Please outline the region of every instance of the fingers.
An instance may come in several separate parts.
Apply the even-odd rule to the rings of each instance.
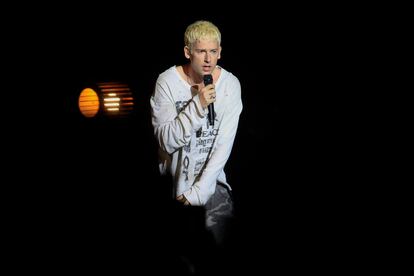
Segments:
[[[214,88],[214,85],[210,84],[212,85],[208,85],[200,90],[200,96],[203,106],[203,107],[207,107],[210,103],[212,103],[216,101],[216,92]]]
[[[175,198],[179,201],[182,201],[184,197],[182,194],[177,197]]]
[[[214,102],[216,97],[216,93],[214,85],[211,84],[207,86],[204,88],[208,91],[205,92],[206,97],[208,102],[210,103]]]
[[[177,199],[177,200],[187,206],[188,205],[190,205],[189,201],[185,198],[183,194],[175,198]]]
[[[216,101],[216,96],[215,92],[213,93],[211,93],[206,96],[206,101],[208,104],[212,103]]]

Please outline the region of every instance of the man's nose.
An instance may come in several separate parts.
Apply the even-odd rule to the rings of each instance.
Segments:
[[[206,62],[210,62],[211,58],[209,54],[207,53],[206,52],[204,61]]]

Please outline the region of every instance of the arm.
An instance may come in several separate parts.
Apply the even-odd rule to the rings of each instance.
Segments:
[[[152,116],[152,122],[157,140],[161,149],[170,154],[189,143],[192,136],[202,125],[206,113],[205,109],[201,105],[199,96],[197,93],[183,110],[177,115],[177,111],[170,87],[165,81],[159,79],[156,83],[154,93],[150,100]]]
[[[233,145],[237,130],[240,114],[242,110],[241,91],[239,80],[237,80],[231,89],[227,108],[222,121],[214,148],[203,172],[201,176],[188,191],[184,192],[184,196],[191,205],[204,205],[214,192],[215,190],[217,178],[222,171],[230,155]]]

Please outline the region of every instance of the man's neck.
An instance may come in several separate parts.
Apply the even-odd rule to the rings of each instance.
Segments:
[[[203,76],[200,76],[192,69],[191,64],[187,64],[183,66],[183,71],[187,79],[187,81],[191,86],[203,84]]]

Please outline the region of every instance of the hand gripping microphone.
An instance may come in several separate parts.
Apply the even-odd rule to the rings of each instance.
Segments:
[[[212,103],[211,102],[208,106],[208,112],[209,110],[208,116],[209,124],[212,126],[214,126],[215,115],[214,108],[214,104]],[[213,83],[213,78],[211,74],[208,74],[203,76],[204,84],[206,86]]]

